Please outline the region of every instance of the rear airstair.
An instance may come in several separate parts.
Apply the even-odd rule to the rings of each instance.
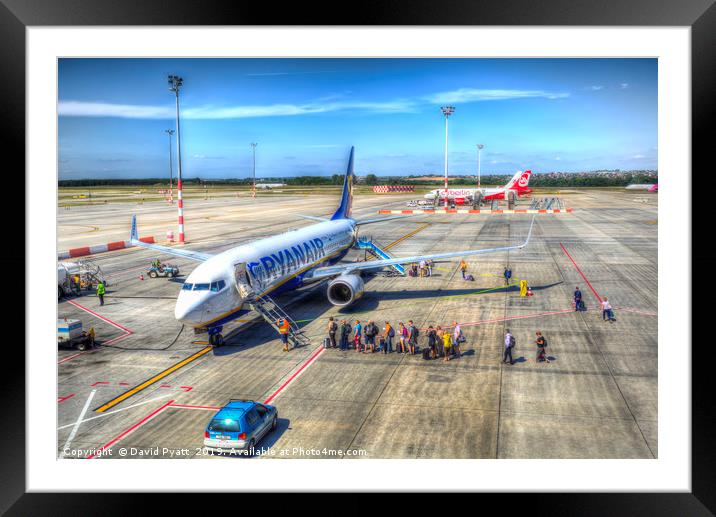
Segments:
[[[372,237],[358,237],[355,246],[359,249],[365,250],[374,256],[379,259],[387,260],[395,258],[372,241]],[[405,275],[405,268],[399,264],[389,266],[395,271],[401,275]]]
[[[246,300],[254,310],[260,314],[268,324],[272,326],[277,332],[279,331],[278,320],[283,319],[289,322],[289,339],[295,347],[310,345],[310,340],[303,332],[298,325],[273,299],[266,295],[265,296],[252,298]]]

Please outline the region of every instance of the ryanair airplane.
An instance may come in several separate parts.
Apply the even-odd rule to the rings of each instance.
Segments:
[[[210,343],[216,345],[223,344],[222,329],[225,324],[251,311],[251,305],[270,293],[275,294],[329,278],[327,298],[334,305],[344,307],[352,304],[364,294],[364,283],[360,273],[425,260],[437,260],[518,249],[527,245],[532,231],[533,218],[526,241],[517,246],[427,254],[361,262],[339,263],[356,243],[358,226],[403,217],[397,216],[358,221],[351,218],[354,152],[352,147],[344,181],[340,205],[330,219],[310,216],[299,216],[319,222],[306,227],[244,244],[215,255],[146,243],[139,240],[135,215],[132,219],[130,242],[134,245],[201,262],[188,276],[177,298],[174,318],[200,332],[208,330]]]

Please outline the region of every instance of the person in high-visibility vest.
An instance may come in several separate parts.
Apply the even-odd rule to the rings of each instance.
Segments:
[[[461,272],[462,274],[462,278],[464,279],[466,278],[467,264],[464,260],[465,259],[462,259],[460,265]]]
[[[97,286],[96,293],[99,298],[100,302],[100,306],[104,306],[104,299],[105,289],[104,282],[100,281]]]
[[[283,350],[288,352],[289,348],[288,343],[288,338],[290,327],[288,320],[284,319],[279,319],[277,322],[278,329],[284,346]]]

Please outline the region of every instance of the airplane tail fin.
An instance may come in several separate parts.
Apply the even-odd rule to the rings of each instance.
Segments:
[[[350,155],[345,177],[342,191],[341,202],[338,208],[331,218],[331,220],[342,219],[349,218],[351,214],[353,191],[354,165],[354,147],[351,147]]]
[[[507,190],[527,190],[528,188],[529,180],[532,173],[532,170],[527,170],[523,172],[519,170],[504,187]]]

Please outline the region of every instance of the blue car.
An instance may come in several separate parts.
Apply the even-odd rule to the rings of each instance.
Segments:
[[[213,416],[204,433],[204,445],[206,450],[213,452],[239,453],[243,455],[253,455],[257,445],[262,438],[277,428],[278,414],[276,407],[247,400],[233,399]]]

